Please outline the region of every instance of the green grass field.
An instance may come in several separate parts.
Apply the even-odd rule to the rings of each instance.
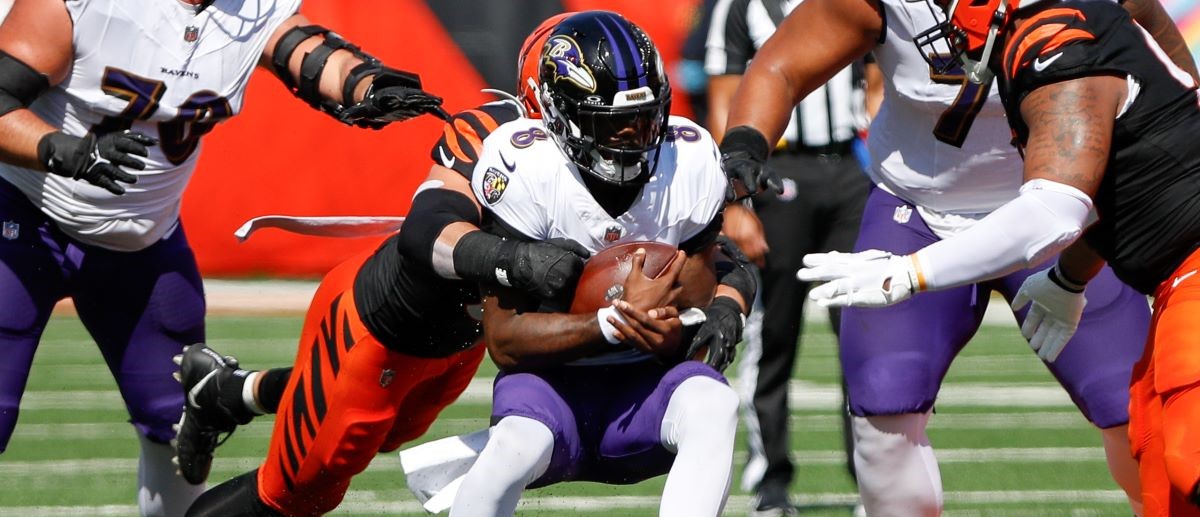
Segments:
[[[1065,516],[1130,515],[1123,496],[1108,476],[1098,433],[1080,416],[1012,327],[984,327],[950,372],[930,432],[940,462],[948,516]],[[15,437],[0,461],[0,517],[135,515],[136,440],[112,381],[92,343],[74,317],[57,317],[51,324],[36,358]],[[833,338],[827,328],[813,328],[806,337],[793,387],[793,452],[799,469],[793,492],[809,516],[848,516],[856,498],[844,465],[837,412],[837,368]],[[583,512],[595,515],[654,516],[662,478],[625,488],[576,482],[527,492],[520,515],[566,515]],[[209,320],[209,341],[217,350],[235,355],[249,368],[291,364],[300,317],[214,317]],[[355,479],[339,515],[422,515],[406,487],[395,454],[380,455],[366,472]],[[263,418],[240,431],[218,451],[212,479],[223,480],[255,467],[263,456],[271,419]],[[485,427],[489,408],[486,390],[473,389],[444,413],[425,439],[434,439]],[[744,515],[750,496],[737,489],[738,475],[726,514]],[[488,363],[478,374],[483,388],[496,369]],[[738,471],[746,455],[740,444],[736,460]]]

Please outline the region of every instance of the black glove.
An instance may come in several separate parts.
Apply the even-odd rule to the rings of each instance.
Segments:
[[[507,250],[508,257],[500,257],[501,269],[506,270],[508,283],[512,286],[529,292],[544,300],[556,299],[566,291],[571,291],[584,267],[584,261],[590,256],[590,252],[576,241],[563,238],[557,238],[544,241],[530,242],[505,241],[516,244]]]
[[[745,318],[738,303],[729,297],[719,296],[704,310],[706,318],[692,340],[686,352],[685,358],[692,358],[707,346],[705,363],[722,373],[733,361],[736,355],[736,346],[740,341],[745,322]]]
[[[137,177],[124,171],[120,167],[144,171],[145,163],[134,156],[148,157],[147,146],[157,145],[158,141],[151,137],[127,130],[122,132],[109,133],[98,137],[92,133],[85,134],[82,138],[68,135],[60,131],[47,134],[38,143],[38,161],[51,173],[84,181],[103,188],[116,195],[122,195],[126,189],[117,182],[132,184],[137,182]]]
[[[766,164],[769,151],[769,146],[764,136],[758,131],[748,126],[739,126],[728,131],[719,147],[722,154],[722,166],[730,182],[726,195],[726,201],[733,201],[745,196],[753,195],[764,189],[770,189],[777,193],[782,193],[783,185],[779,178]],[[745,193],[739,197],[735,181],[745,188]]]
[[[414,74],[393,69],[386,68],[373,78],[372,82],[361,101],[342,110],[338,115],[338,119],[345,123],[372,129],[380,129],[391,122],[402,121],[427,113],[433,114],[444,120],[449,118],[448,113],[441,109],[442,99],[422,90],[419,77]]]

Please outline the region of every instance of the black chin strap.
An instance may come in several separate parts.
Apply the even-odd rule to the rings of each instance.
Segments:
[[[197,14],[201,13],[205,9],[213,4],[216,0],[203,0],[194,6],[195,12]]]

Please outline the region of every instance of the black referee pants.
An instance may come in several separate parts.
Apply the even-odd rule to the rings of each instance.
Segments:
[[[752,458],[757,451],[766,459],[766,468],[756,489],[765,485],[789,486],[794,476],[794,467],[790,458],[788,386],[799,348],[805,301],[809,285],[795,279],[805,254],[829,251],[851,251],[855,241],[870,183],[852,155],[818,155],[778,152],[768,163],[786,184],[784,194],[760,194],[754,198],[755,210],[762,221],[770,250],[761,273],[760,295],[762,303],[761,354],[747,353],[747,360],[758,354],[757,373],[753,372],[754,363],[745,365],[741,373],[754,379],[752,415],[748,415]],[[853,479],[849,418],[843,404],[842,419],[848,466]],[[840,311],[830,310],[830,316],[835,334],[839,329]],[[844,401],[846,384],[842,381],[842,392]]]

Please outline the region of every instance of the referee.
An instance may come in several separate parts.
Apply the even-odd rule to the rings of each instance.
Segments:
[[[743,489],[756,491],[753,516],[796,515],[787,492],[795,472],[790,458],[788,384],[796,358],[808,285],[794,279],[805,254],[835,250],[851,252],[870,184],[852,153],[857,128],[866,125],[861,65],[846,68],[795,107],[783,141],[779,142],[768,164],[781,178],[784,188],[778,195],[768,190],[752,198],[753,210],[737,203],[726,208],[724,230],[761,268],[761,307],[756,307],[746,331],[747,345],[738,371],[744,393],[753,393],[752,404],[746,404],[743,414],[747,424],[750,454],[743,475]],[[799,0],[719,0],[714,7],[706,45],[705,69],[709,76],[709,127],[713,135],[724,135],[729,102],[755,53]],[[843,431],[852,478],[853,472],[847,414],[843,408]],[[839,311],[829,311],[834,332],[840,327]]]

